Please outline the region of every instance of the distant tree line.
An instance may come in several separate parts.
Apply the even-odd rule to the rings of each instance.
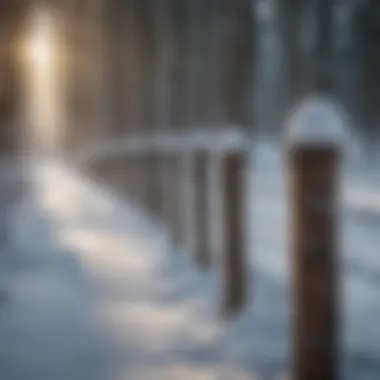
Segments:
[[[101,134],[122,135],[138,131],[152,131],[162,127],[168,128],[185,129],[196,125],[210,128],[223,124],[234,124],[246,128],[250,127],[253,82],[254,20],[253,3],[249,0],[128,0],[108,0],[99,5],[97,17],[76,10],[76,6],[66,7],[67,35],[76,34],[76,40],[83,32],[82,23],[86,20],[93,23],[93,30],[100,38],[91,40],[91,44],[86,46],[87,59],[80,63],[72,64],[67,77],[67,99],[75,98],[75,93],[81,90],[77,87],[86,86],[84,76],[78,81],[75,71],[84,73],[86,65],[93,60],[100,62],[102,81],[97,90],[104,93],[102,110],[107,126],[102,128]],[[80,48],[68,50],[75,57]],[[79,137],[73,132],[75,136],[68,140],[73,142]],[[66,46],[74,44],[71,37]]]
[[[185,129],[194,126],[210,128],[226,125],[234,125],[247,130],[252,130],[254,111],[253,93],[255,78],[255,58],[259,34],[255,10],[257,0],[109,0],[80,1],[47,0],[41,1],[3,0],[0,6],[0,20],[2,24],[2,76],[8,80],[2,83],[0,114],[2,125],[0,139],[6,147],[13,138],[5,124],[17,102],[16,69],[7,41],[14,41],[10,36],[20,25],[20,11],[32,3],[44,3],[56,11],[64,53],[62,59],[66,67],[63,102],[66,108],[67,146],[76,145],[92,136],[124,135],[133,131],[152,131],[161,128]],[[343,2],[336,0],[277,0],[278,23],[283,35],[287,58],[285,63],[289,74],[289,102],[293,102],[312,83],[316,73],[325,75],[324,67],[328,67],[334,30],[334,9]],[[345,0],[345,4],[352,9],[350,22],[356,35],[365,47],[363,58],[372,72],[380,28],[380,3],[375,0]],[[307,7],[313,7],[317,39],[313,55],[308,57],[302,53],[299,42]]]

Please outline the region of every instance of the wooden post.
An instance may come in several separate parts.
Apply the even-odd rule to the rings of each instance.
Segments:
[[[223,199],[224,219],[225,254],[223,271],[224,279],[223,303],[222,305],[223,313],[227,316],[235,314],[241,311],[245,306],[247,297],[246,282],[246,266],[244,254],[244,226],[243,221],[244,217],[243,212],[244,199],[243,182],[243,172],[246,160],[245,153],[240,151],[226,152],[221,159],[223,183],[222,195]]]
[[[182,193],[184,176],[183,169],[184,166],[183,161],[183,152],[176,152],[171,158],[171,174],[172,178],[170,181],[170,188],[172,203],[170,212],[171,214],[170,220],[172,229],[173,241],[175,246],[178,247],[183,244],[184,230],[184,221],[182,213],[183,208],[182,201]]]
[[[145,176],[145,171],[146,167],[144,159],[145,157],[141,152],[137,152],[133,157],[133,183],[133,193],[136,205],[141,209],[145,209],[146,204],[145,203],[146,198],[145,195],[145,190],[142,185],[143,185],[143,181]]]
[[[161,199],[160,218],[169,231],[171,236],[172,243],[177,247],[182,243],[182,225],[180,204],[181,200],[180,184],[181,176],[178,175],[182,166],[181,157],[180,153],[171,149],[161,151],[161,156],[160,163],[162,170],[160,178],[161,183],[160,186],[160,195]]]
[[[132,153],[130,157],[131,173],[130,191],[131,197],[136,205],[140,208],[142,205],[142,194],[141,183],[142,173],[141,173],[143,165],[142,164],[142,157],[140,152],[135,152],[137,153]]]
[[[161,178],[160,168],[161,158],[161,154],[158,152],[153,150],[147,153],[146,162],[147,176],[146,201],[147,209],[153,217],[160,219],[162,212],[163,202],[162,195],[162,187],[160,182]]]
[[[133,162],[132,158],[130,154],[127,154],[121,158],[121,160],[120,164],[122,168],[121,170],[122,180],[122,193],[127,199],[132,200],[132,191],[133,185],[132,181],[133,171]]]
[[[339,160],[340,150],[336,140],[337,125],[342,123],[331,103],[315,98],[301,107],[293,120],[294,125],[289,125],[296,130],[289,154],[292,191],[291,195],[292,231],[292,252],[294,312],[294,380],[334,380],[338,378],[337,354],[338,316],[337,277],[337,194]]]
[[[208,199],[208,161],[209,155],[206,150],[199,150],[194,153],[194,175],[193,179],[195,182],[195,204],[196,226],[196,235],[195,258],[197,265],[202,268],[206,268],[210,266],[211,260],[209,244],[209,233],[210,235],[208,213],[209,208]]]

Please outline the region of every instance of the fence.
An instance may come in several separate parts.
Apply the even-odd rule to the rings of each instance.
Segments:
[[[130,137],[124,141],[117,141],[106,146],[91,149],[81,157],[82,162],[94,167],[99,163],[118,157],[124,158],[118,162],[131,174],[127,184],[122,184],[127,196],[159,223],[166,225],[170,228],[174,244],[183,244],[186,238],[185,217],[182,213],[181,188],[181,164],[187,157],[191,170],[191,181],[194,185],[195,239],[194,260],[197,266],[204,270],[210,267],[212,259],[210,250],[209,211],[208,173],[209,161],[213,153],[217,153],[220,158],[219,163],[223,180],[222,203],[221,207],[224,211],[224,246],[223,275],[225,286],[222,310],[225,315],[237,313],[244,308],[246,301],[245,281],[246,275],[243,228],[244,213],[244,179],[243,172],[246,166],[249,152],[249,139],[239,132],[233,131],[215,134],[199,132],[172,134],[154,136],[142,136]],[[139,180],[145,184],[144,189],[138,184]],[[165,170],[167,175],[165,184]],[[104,170],[109,172],[109,167]]]
[[[291,207],[291,231],[292,246],[291,250],[294,309],[293,331],[294,361],[294,380],[336,379],[338,347],[337,325],[339,304],[337,293],[337,202],[340,153],[340,131],[341,119],[331,102],[316,96],[301,106],[290,121],[291,137],[286,153],[291,181],[290,203]],[[222,272],[223,284],[221,312],[224,317],[231,317],[242,311],[247,303],[247,261],[244,240],[245,222],[244,172],[251,148],[248,137],[239,132],[209,133],[194,132],[180,135],[168,134],[138,136],[91,150],[81,159],[87,162],[89,157],[96,161],[103,161],[116,156],[123,157],[123,163],[133,179],[128,181],[126,188],[128,196],[157,220],[162,220],[171,229],[176,245],[183,237],[183,232],[180,195],[180,179],[172,177],[168,182],[170,189],[172,210],[168,213],[165,206],[166,194],[162,173],[174,167],[181,168],[179,164],[186,156],[191,162],[191,175],[195,187],[194,208],[196,212],[196,246],[193,260],[200,269],[205,270],[212,265],[209,240],[210,234],[208,221],[209,216],[208,165],[212,153],[218,153],[222,182],[223,238],[223,259]],[[130,171],[138,167],[145,183],[145,194],[136,189],[135,174]],[[181,175],[181,170],[173,172]]]

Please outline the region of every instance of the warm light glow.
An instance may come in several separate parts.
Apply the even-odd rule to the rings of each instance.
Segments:
[[[49,41],[43,35],[41,36],[37,36],[37,38],[31,42],[30,53],[31,57],[36,64],[43,65],[49,64],[48,63],[51,52],[50,51]]]
[[[31,28],[29,34],[26,50],[27,60],[29,64],[27,68],[28,86],[28,116],[30,128],[30,136],[33,146],[45,151],[56,150],[59,142],[60,124],[60,120],[61,116],[59,103],[59,74],[57,68],[57,61],[55,45],[56,32],[52,15],[46,8],[37,8],[32,16]]]

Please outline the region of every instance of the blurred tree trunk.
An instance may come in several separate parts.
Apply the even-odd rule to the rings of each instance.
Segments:
[[[252,122],[253,100],[253,86],[254,56],[255,40],[254,42],[255,25],[254,14],[251,0],[226,0],[226,5],[224,10],[228,25],[225,46],[226,55],[222,58],[225,61],[223,82],[224,112],[227,123],[238,125],[246,129],[251,127]]]
[[[208,36],[205,50],[206,78],[208,78],[209,84],[207,87],[206,92],[208,107],[206,114],[206,121],[214,128],[220,125],[223,117],[221,113],[221,81],[222,77],[223,57],[224,26],[223,9],[223,3],[219,0],[211,0],[208,2],[207,19],[208,26],[207,31]]]
[[[23,31],[24,13],[27,4],[21,1],[15,0],[2,0],[0,3],[0,244],[1,248],[8,243],[10,235],[10,217],[12,213],[12,207],[22,196],[25,190],[23,178],[24,173],[20,169],[21,149],[23,129],[21,127],[22,118],[20,115],[22,98],[22,69],[19,55],[20,53],[19,49],[20,37]]]
[[[353,18],[355,35],[358,43],[354,46],[357,48],[355,57],[359,57],[359,79],[358,100],[355,105],[359,104],[359,122],[364,130],[363,136],[370,161],[376,153],[379,130],[378,126],[379,122],[378,99],[380,92],[380,77],[378,73],[378,69],[380,62],[380,51],[378,44],[380,33],[380,2],[375,0],[368,0],[355,7],[352,18]]]
[[[277,5],[281,29],[285,31],[285,33],[292,34],[291,30],[298,29],[296,30],[300,31],[300,17],[304,8],[306,4],[310,2],[310,0],[277,0]]]
[[[287,82],[286,86],[288,94],[285,107],[287,111],[291,110],[294,104],[302,95],[305,90],[305,85],[308,76],[307,67],[305,60],[304,53],[302,49],[301,38],[303,32],[302,23],[305,8],[305,0],[278,0],[280,25],[281,30],[284,41],[284,45],[285,59]]]
[[[376,0],[370,0],[370,5],[369,3],[372,23],[371,22],[373,30],[377,32],[378,34],[380,31],[380,2]]]
[[[154,0],[134,0],[134,12],[136,20],[137,43],[139,62],[139,74],[141,110],[141,121],[143,130],[151,132],[154,129],[155,123],[154,111],[155,107],[155,52],[154,6]]]
[[[129,4],[113,0],[105,1],[103,22],[104,20],[104,57],[106,85],[107,101],[106,111],[107,115],[108,132],[109,136],[113,137],[123,135],[126,129],[125,124],[125,119],[126,115],[125,110],[127,106],[127,89],[126,76],[127,78],[126,51],[126,8],[128,9]]]
[[[199,125],[201,121],[200,116],[201,90],[203,88],[202,77],[202,53],[201,49],[202,41],[207,38],[202,31],[202,7],[204,3],[199,0],[193,1],[189,0],[184,1],[185,11],[187,14],[187,20],[185,38],[184,42],[186,45],[186,61],[184,61],[184,69],[186,88],[186,99],[185,112],[186,124],[192,127]]]
[[[169,126],[171,109],[171,91],[170,81],[173,63],[173,43],[174,41],[171,26],[170,0],[154,0],[154,11],[155,17],[154,22],[156,34],[155,47],[156,66],[155,91],[155,110],[157,127],[162,130],[167,129]]]
[[[127,97],[124,112],[124,116],[127,126],[127,133],[131,134],[135,134],[141,127],[142,104],[140,87],[141,87],[140,71],[141,67],[140,59],[140,50],[138,34],[138,20],[135,14],[135,6],[136,0],[131,0],[124,6],[124,14],[125,34],[123,39],[125,59],[123,63],[126,82],[125,84],[127,88],[126,93]],[[116,82],[115,85],[122,86],[124,82],[121,79],[118,84]]]
[[[333,0],[318,0],[316,3],[316,15],[317,19],[316,26],[316,53],[315,57],[316,71],[315,83],[317,90],[320,90],[324,92],[328,92],[331,90],[332,82],[331,76],[332,72],[331,62],[332,58],[333,28]]]
[[[366,146],[369,155],[375,154],[377,148],[379,129],[380,114],[379,109],[380,83],[379,67],[380,63],[380,50],[372,47],[374,46],[370,43],[363,46],[363,52],[360,56],[360,87],[358,88],[361,119],[364,121],[361,126],[367,139]]]
[[[187,52],[186,36],[188,29],[190,20],[190,16],[187,12],[186,5],[186,0],[169,0],[170,24],[170,28],[173,34],[173,46],[172,53],[173,61],[171,77],[170,81],[172,96],[171,118],[170,123],[174,128],[183,130],[188,123],[186,119],[186,104],[187,82],[186,61],[188,57]],[[194,0],[195,3],[200,0]]]
[[[317,48],[316,48],[319,59],[323,61],[327,59],[331,55],[333,32],[333,26],[332,24],[333,20],[332,16],[333,4],[333,0],[318,0],[317,3]]]
[[[64,2],[60,8],[54,10],[55,26],[59,25],[59,41],[64,47],[65,68],[62,74],[63,82],[62,86],[64,105],[64,118],[61,122],[64,128],[64,146],[70,150],[82,147],[90,142],[100,138],[102,131],[102,124],[104,116],[105,101],[104,90],[104,79],[101,66],[102,62],[101,46],[102,28],[101,15],[102,9],[100,2],[92,3]],[[57,79],[61,81],[61,76]]]
[[[2,0],[0,3],[0,155],[14,155],[18,150],[22,131],[17,124],[17,121],[22,121],[19,117],[21,94],[21,69],[18,57],[18,48],[17,44],[23,25],[23,20],[26,3],[19,0]]]
[[[193,17],[190,21],[193,27],[191,33],[193,37],[191,43],[191,50],[194,57],[193,59],[196,66],[194,73],[198,76],[191,79],[197,84],[196,88],[195,113],[196,121],[198,125],[206,126],[208,122],[211,106],[210,92],[213,86],[212,76],[210,72],[210,68],[213,64],[210,54],[212,50],[210,45],[211,33],[211,27],[214,21],[214,15],[211,15],[211,7],[210,7],[212,0],[206,2],[198,0],[194,2]]]
[[[364,36],[365,43],[373,44],[377,47],[378,40],[380,33],[380,2],[375,0],[368,0],[367,2],[363,2],[359,8],[356,15],[357,25],[360,31]]]
[[[122,135],[128,131],[147,130],[152,130],[155,123],[154,117],[155,111],[155,55],[154,0],[133,0],[126,2],[113,0],[106,2],[104,15],[105,35],[105,49],[104,53],[105,73],[107,79],[108,117],[110,125],[111,135]]]

